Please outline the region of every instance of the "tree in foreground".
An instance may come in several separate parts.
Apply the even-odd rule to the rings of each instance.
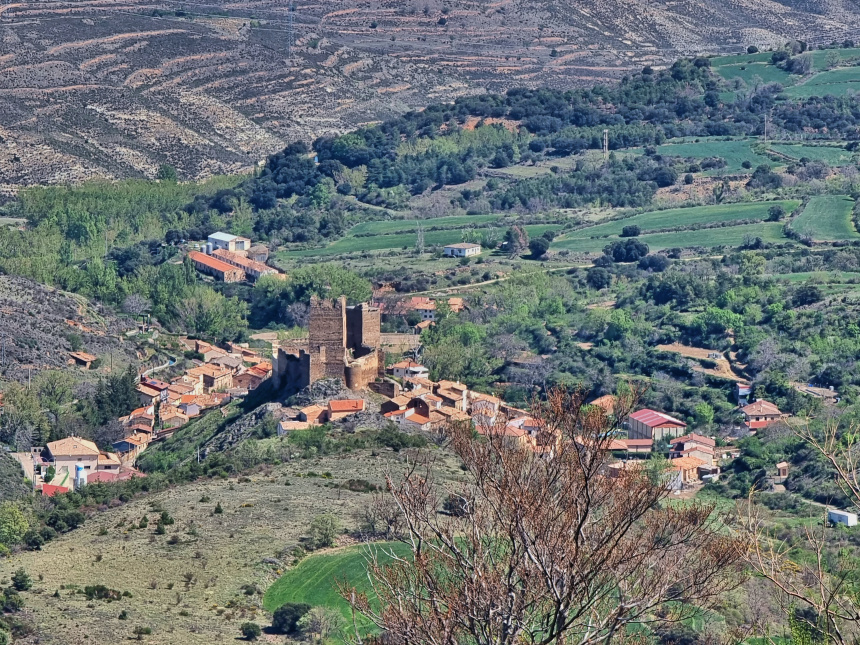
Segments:
[[[245,622],[240,627],[241,634],[247,641],[255,641],[262,635],[262,630],[258,624],[251,622]]]
[[[657,626],[704,607],[741,582],[741,540],[722,530],[711,505],[662,505],[668,494],[662,468],[622,468],[612,477],[608,469],[611,435],[635,405],[636,392],[621,397],[611,414],[587,404],[585,391],[553,390],[546,404],[532,406],[539,431],[533,441],[509,436],[502,425],[478,429],[482,437],[475,438],[470,428],[451,427],[450,446],[463,462],[468,479],[458,490],[446,490],[435,481],[431,469],[412,468],[400,482],[387,476],[388,493],[404,515],[405,542],[412,547],[409,558],[387,553],[390,564],[371,557],[367,565],[375,599],[343,583],[339,591],[356,613],[365,616],[384,633],[384,642],[396,645],[594,644],[625,640],[630,624]],[[462,502],[462,512],[441,515],[444,500],[453,492]],[[363,642],[357,628],[353,641]]]
[[[788,625],[794,643],[809,643],[815,645],[854,645],[860,641],[860,560],[856,547],[847,546],[825,522],[805,528],[804,540],[790,544],[774,536],[752,502],[754,490],[749,501],[739,514],[741,533],[746,535],[751,546],[746,552],[745,559],[755,573],[769,580],[776,591],[775,596]],[[820,429],[808,424],[791,424],[794,433],[828,463],[843,494],[855,507],[860,505],[860,426],[855,421],[831,418]],[[768,638],[772,629],[771,625],[756,625],[757,629]],[[813,557],[798,559],[796,555],[798,546]]]

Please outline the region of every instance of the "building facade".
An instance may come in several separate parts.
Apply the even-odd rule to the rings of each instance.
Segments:
[[[349,389],[358,390],[365,389],[379,377],[384,376],[384,355],[380,346],[380,332],[381,316],[379,308],[364,304],[348,307],[343,297],[337,300],[321,300],[315,297],[311,300],[308,343],[305,347],[279,348],[273,364],[272,375],[273,384],[276,388],[297,391],[320,379],[333,378],[342,380]]]
[[[470,243],[458,243],[445,246],[443,251],[445,256],[450,257],[471,257],[480,255],[482,248],[480,244]]]

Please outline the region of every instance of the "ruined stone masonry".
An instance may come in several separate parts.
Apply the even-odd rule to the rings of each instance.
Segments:
[[[376,378],[384,375],[384,355],[380,347],[380,310],[367,304],[347,307],[345,297],[334,300],[323,300],[313,297],[310,306],[309,338],[306,347],[278,348],[273,365],[273,383],[276,388],[296,392],[316,381],[325,378],[337,378],[342,380],[349,389],[356,390],[366,389]]]

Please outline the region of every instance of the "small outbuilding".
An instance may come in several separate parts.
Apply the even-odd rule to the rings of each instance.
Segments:
[[[465,243],[458,243],[445,246],[443,252],[446,257],[471,257],[480,255],[482,248],[480,244],[463,242]]]
[[[852,527],[858,525],[858,516],[857,514],[835,509],[828,509],[827,516],[829,522],[833,524],[842,524],[849,527]]]

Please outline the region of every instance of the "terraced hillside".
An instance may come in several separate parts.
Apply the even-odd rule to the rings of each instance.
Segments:
[[[637,1],[473,0],[451,3],[440,0],[335,0],[321,4],[302,0],[295,4],[292,49],[287,2],[153,3],[142,0],[85,0],[56,2],[11,2],[0,5],[0,190],[11,191],[20,185],[77,181],[94,176],[153,176],[161,163],[171,163],[187,178],[248,169],[289,140],[339,131],[404,110],[468,93],[524,85],[567,86],[621,76],[625,71],[690,53],[739,51],[747,45],[771,46],[799,36],[813,43],[853,37],[860,11],[850,0],[683,0],[672,3],[644,3]]]

